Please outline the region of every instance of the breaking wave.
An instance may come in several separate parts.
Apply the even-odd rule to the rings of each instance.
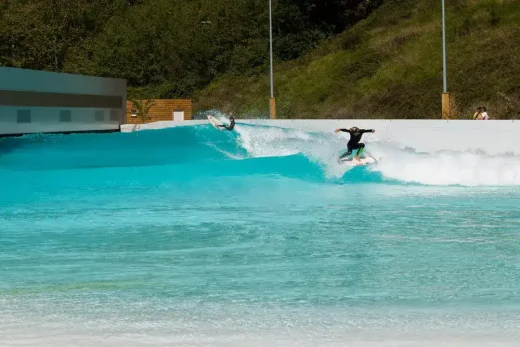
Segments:
[[[337,157],[345,150],[347,138],[333,133],[315,133],[291,129],[254,125],[237,124],[234,132],[217,131],[210,125],[185,126],[160,130],[110,134],[38,135],[0,139],[0,174],[38,170],[43,171],[89,169],[113,170],[123,168],[130,170],[142,169],[142,175],[149,175],[151,179],[189,179],[208,176],[277,175],[303,179],[344,183],[389,182],[430,185],[493,186],[520,186],[520,157],[506,154],[492,156],[482,152],[458,152],[454,151],[418,152],[412,148],[400,148],[388,140],[372,141],[368,135],[364,140],[367,145],[365,153],[377,158],[378,162],[370,166],[353,168],[337,163]],[[92,171],[91,178],[104,174]]]

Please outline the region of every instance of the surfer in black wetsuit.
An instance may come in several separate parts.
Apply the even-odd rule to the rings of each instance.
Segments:
[[[336,129],[335,131],[336,133],[341,132],[346,132],[350,134],[350,139],[347,145],[347,151],[339,157],[338,161],[352,154],[353,149],[358,149],[358,150],[355,156],[355,160],[359,161],[359,156],[363,151],[365,147],[364,143],[360,143],[361,138],[364,133],[372,132],[373,133],[376,131],[373,129],[365,130],[367,129],[360,129],[356,127],[353,127],[349,129]]]
[[[227,130],[232,131],[234,129],[235,125],[235,121],[233,117],[231,117],[233,116],[229,117],[230,123],[229,125],[218,125],[218,127],[221,127],[226,129]]]

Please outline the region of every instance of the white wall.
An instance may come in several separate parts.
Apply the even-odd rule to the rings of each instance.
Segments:
[[[110,109],[67,108],[25,107],[14,107],[0,106],[0,135],[54,132],[93,131],[112,130],[116,131],[119,130],[120,124],[119,120],[115,121],[110,120]],[[31,123],[17,123],[17,111],[21,109],[31,111]],[[71,110],[71,122],[60,122],[60,110]],[[101,122],[96,122],[95,117],[95,112],[99,110],[104,110],[104,120]]]
[[[374,142],[383,142],[392,143],[401,147],[411,147],[418,151],[458,150],[462,151],[475,150],[482,150],[489,154],[495,154],[508,152],[520,154],[520,121],[484,121],[462,120],[458,121],[430,120],[299,120],[237,120],[237,127],[241,124],[251,124],[296,129],[308,132],[332,132],[337,128],[348,128],[354,126],[361,128],[375,129],[377,133],[364,135],[363,142],[367,143]],[[159,122],[140,125],[137,130],[158,129],[179,126],[190,126],[210,123],[206,120],[201,121],[167,122]],[[120,130],[124,132],[132,131],[133,127],[129,125],[123,125]],[[348,134],[344,134],[344,139],[348,141]]]

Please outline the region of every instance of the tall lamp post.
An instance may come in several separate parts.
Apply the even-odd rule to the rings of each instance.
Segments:
[[[442,106],[442,119],[449,119],[451,115],[450,98],[447,88],[447,71],[446,44],[445,21],[445,0],[442,0],[442,33],[443,55],[443,83]]]
[[[269,0],[269,9],[270,31],[270,84],[271,88],[270,109],[270,118],[272,119],[276,119],[276,105],[274,95],[274,89],[273,66],[273,46],[272,23],[272,0]]]

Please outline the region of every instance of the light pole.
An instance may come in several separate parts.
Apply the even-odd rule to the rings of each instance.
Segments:
[[[442,21],[443,51],[443,92],[447,94],[447,87],[446,68],[446,45],[445,24],[445,0],[442,0]]]
[[[446,44],[445,21],[445,0],[442,0],[442,34],[443,56],[443,83],[442,106],[442,119],[449,119],[451,115],[450,100],[450,96],[447,89],[447,71]]]
[[[269,0],[269,10],[270,32],[270,85],[271,89],[270,108],[270,118],[275,120],[276,116],[276,105],[274,95],[274,89],[273,66],[273,46],[272,23],[272,0]]]

